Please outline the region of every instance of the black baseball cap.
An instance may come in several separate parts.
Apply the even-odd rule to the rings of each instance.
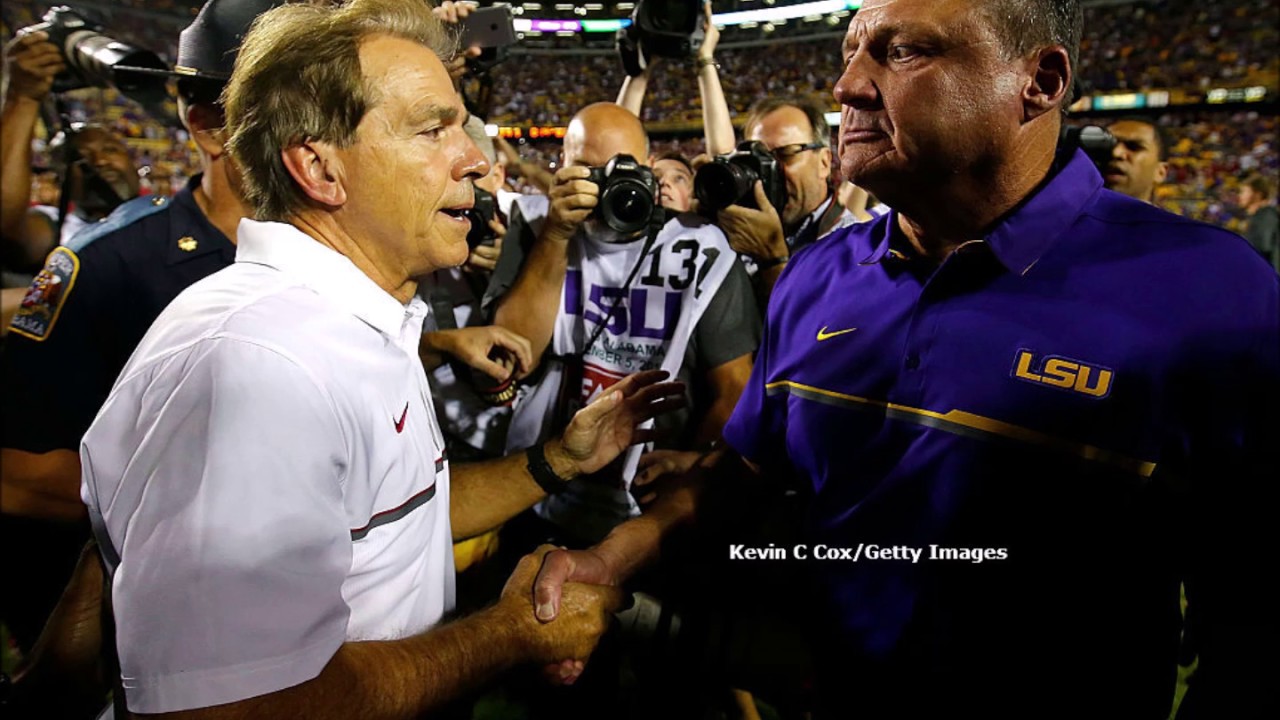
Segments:
[[[197,78],[225,83],[231,76],[240,45],[257,16],[277,6],[286,4],[287,0],[208,0],[200,10],[193,22],[180,33],[176,63],[172,70],[152,71],[153,73],[179,77]]]

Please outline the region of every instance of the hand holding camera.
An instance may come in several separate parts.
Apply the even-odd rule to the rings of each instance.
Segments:
[[[34,31],[19,34],[6,48],[6,61],[11,73],[7,92],[10,99],[26,98],[40,103],[50,92],[55,77],[67,68],[58,47],[49,41],[48,32]]]
[[[550,206],[542,237],[550,240],[567,243],[598,205],[600,191],[598,185],[591,181],[591,168],[577,166],[567,166],[559,169],[555,174],[553,184],[549,194]]]

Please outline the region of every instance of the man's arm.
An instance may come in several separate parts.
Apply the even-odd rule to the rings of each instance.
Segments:
[[[712,156],[730,153],[735,148],[735,133],[726,99],[719,78],[718,70],[714,60],[714,52],[718,43],[719,31],[712,21],[711,2],[704,2],[704,40],[699,49],[696,61],[698,85],[701,99],[706,151]]]
[[[522,559],[495,606],[403,641],[344,642],[317,677],[296,686],[254,698],[204,709],[138,717],[184,720],[247,720],[251,718],[302,717],[318,720],[354,718],[416,718],[471,689],[505,669],[524,662],[548,662],[563,657],[586,658],[610,622],[610,614],[619,602],[614,589],[572,584],[566,586],[564,607],[570,611],[555,624],[542,625],[533,618],[530,589],[533,577],[550,545]]]
[[[4,514],[53,520],[72,521],[81,520],[85,515],[85,507],[79,496],[80,466],[78,453],[60,448],[44,453],[32,453],[11,448],[0,448],[0,509]]]
[[[676,383],[659,383],[667,374],[661,371],[647,371],[629,376],[574,415],[561,438],[547,442],[544,446],[545,457],[558,477],[566,482],[601,469],[633,444],[654,439],[654,430],[641,430],[638,426],[656,415],[676,409],[684,404],[683,385]],[[453,485],[450,495],[450,515],[454,539],[472,537],[496,527],[541,499],[546,494],[534,480],[527,466],[526,456],[522,453],[496,460],[455,466],[452,472]]]
[[[627,76],[624,80],[617,97],[616,104],[625,108],[640,118],[647,87],[651,64],[644,69],[639,75]]]
[[[41,104],[51,88],[53,77],[65,68],[60,53],[43,31],[23,35],[12,41],[6,49],[6,62],[9,72],[9,81],[5,91],[3,111],[0,111],[0,235],[9,247],[5,254],[25,264],[37,265],[56,242],[49,224],[42,221],[28,222],[28,211],[31,189],[31,144]]]
[[[550,208],[541,232],[531,248],[512,287],[499,301],[493,323],[507,328],[529,340],[533,356],[539,359],[551,342],[566,272],[569,242],[597,204],[599,191],[596,185],[588,180],[589,170],[584,167],[562,167],[555,175],[555,183],[550,192]]]
[[[743,390],[746,386],[752,372],[752,355],[748,353],[713,368],[707,372],[707,385],[710,390],[711,402],[699,425],[694,441],[699,447],[720,437],[724,426],[731,415]]]

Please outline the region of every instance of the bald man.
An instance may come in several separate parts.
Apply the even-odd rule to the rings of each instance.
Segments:
[[[661,368],[686,383],[687,408],[658,422],[664,448],[693,451],[717,439],[749,376],[760,333],[750,282],[721,230],[694,214],[665,214],[661,227],[626,235],[607,227],[597,211],[601,187],[589,179],[591,168],[601,168],[620,153],[644,163],[649,154],[647,136],[638,118],[612,102],[587,106],[572,119],[564,141],[562,163],[548,196],[520,199],[485,301],[496,306],[495,323],[526,337],[544,366],[537,383],[520,390],[507,441],[508,451],[535,446],[539,437],[555,430],[577,408],[632,372]],[[639,448],[577,488],[558,493],[537,506],[536,534],[579,546],[598,540],[616,525],[639,512],[628,490],[639,464]]]

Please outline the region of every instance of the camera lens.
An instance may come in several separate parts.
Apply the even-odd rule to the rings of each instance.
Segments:
[[[719,210],[729,206],[750,195],[752,188],[759,176],[750,168],[731,161],[715,161],[707,164],[700,168],[695,177],[694,190],[701,206],[710,210]]]
[[[641,184],[629,180],[610,185],[601,199],[604,221],[615,231],[625,234],[635,233],[645,228],[654,208],[654,200],[651,192]]]

